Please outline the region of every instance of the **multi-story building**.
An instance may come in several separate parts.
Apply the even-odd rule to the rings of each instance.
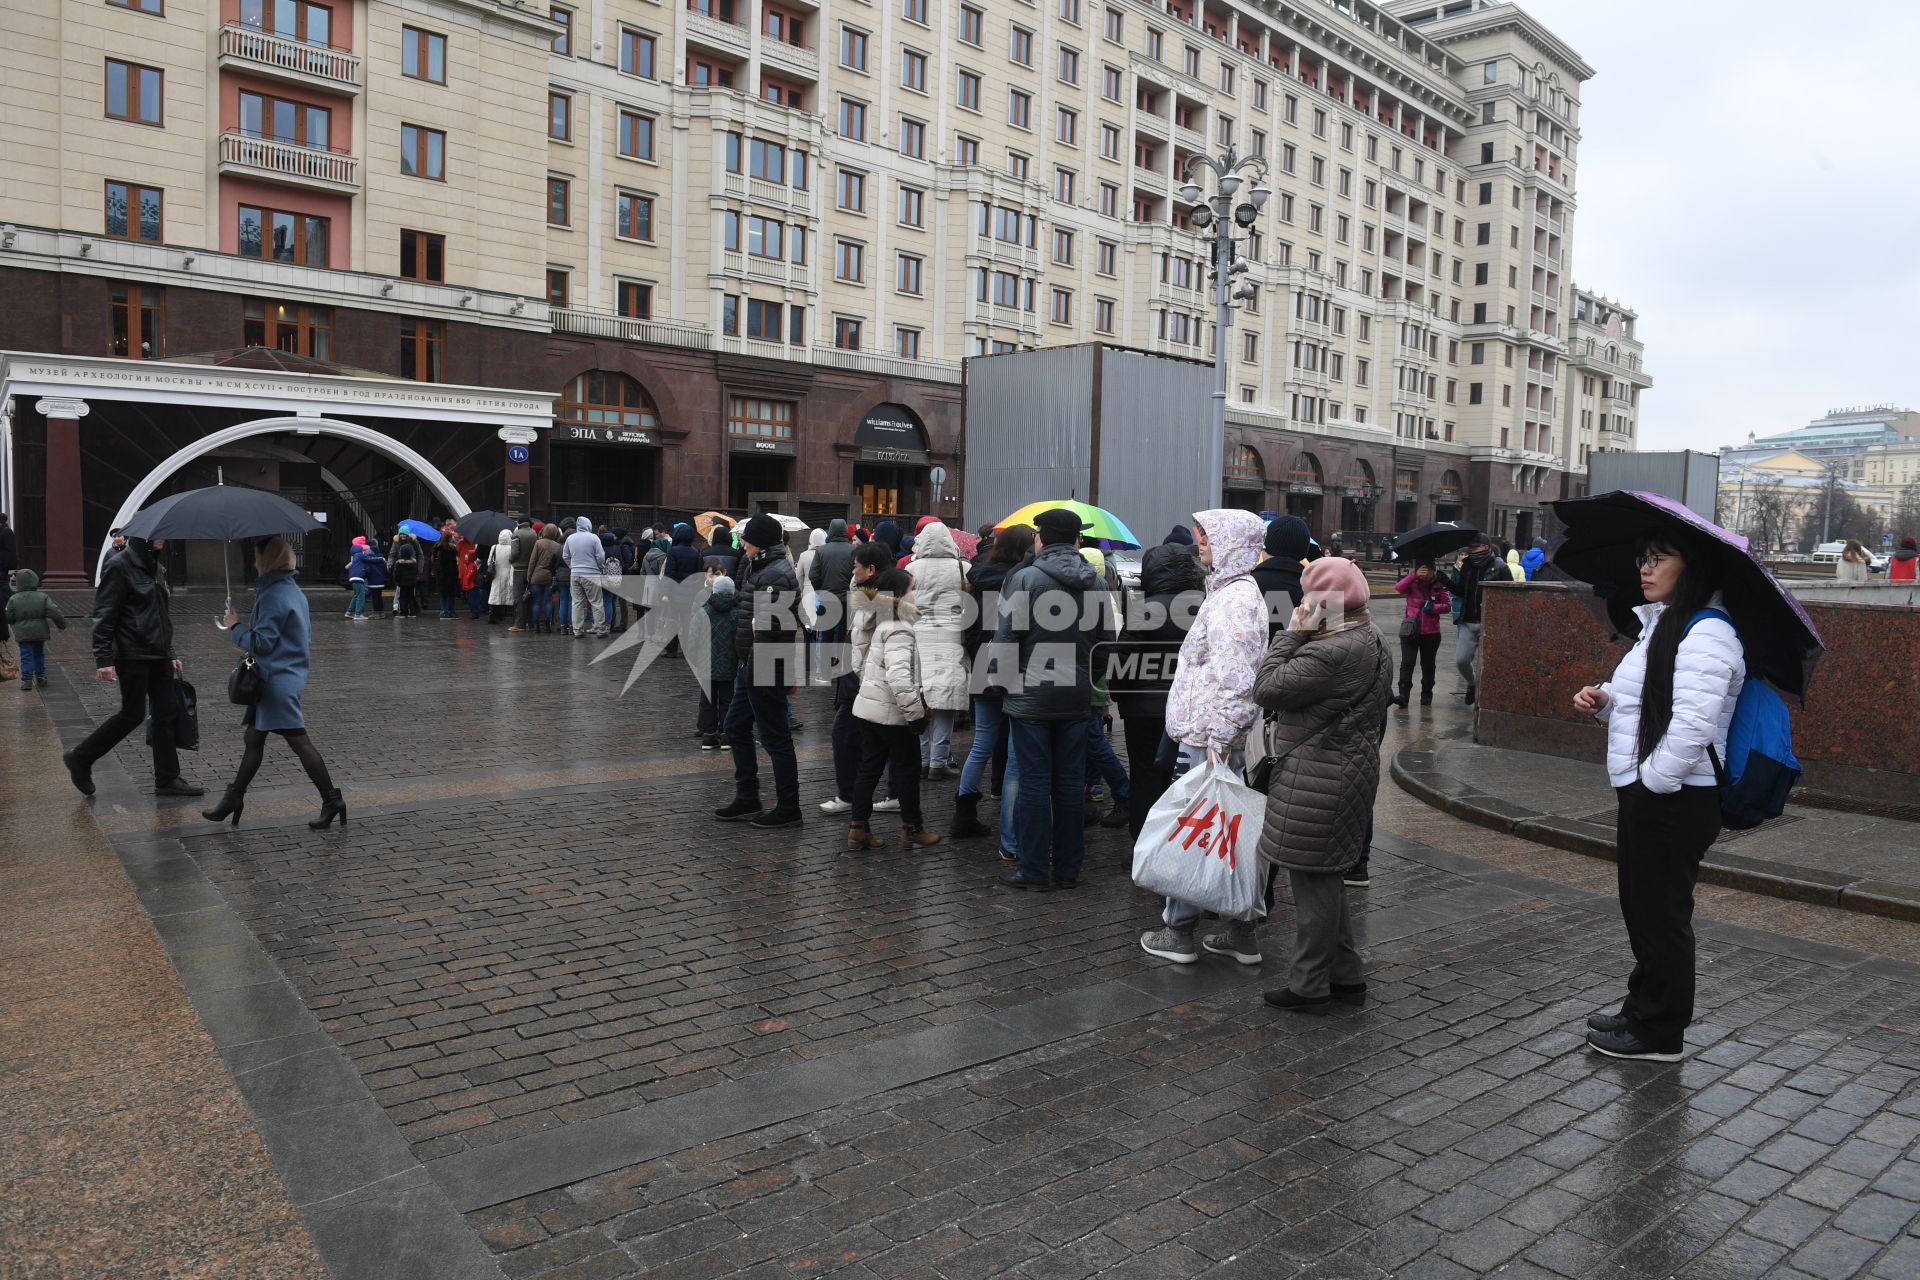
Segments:
[[[1920,412],[1887,404],[1834,409],[1803,427],[1762,437],[1750,433],[1746,443],[1721,450],[1722,463],[1750,463],[1788,451],[1840,468],[1842,478],[1855,481],[1867,480],[1868,457],[1876,448],[1920,440]]]
[[[0,88],[13,126],[0,141],[0,191],[1,493],[57,570],[181,467],[244,454],[366,516],[368,490],[403,492],[419,514],[463,501],[536,510],[742,507],[764,492],[856,495],[866,512],[927,510],[931,467],[946,465],[953,511],[962,472],[961,360],[1015,348],[1091,339],[1210,360],[1206,251],[1179,191],[1189,157],[1230,146],[1266,158],[1273,193],[1246,246],[1257,298],[1228,336],[1232,393],[1225,467],[1239,501],[1302,512],[1323,532],[1389,530],[1456,515],[1524,539],[1539,502],[1582,490],[1581,459],[1621,434],[1611,406],[1589,421],[1568,403],[1576,297],[1570,281],[1583,61],[1516,4],[1278,0],[575,0],[47,0],[0,9]],[[1167,427],[1167,449],[1193,448],[1206,406]]]
[[[1653,383],[1643,366],[1644,348],[1637,335],[1638,313],[1604,297],[1575,287],[1574,312],[1569,332],[1569,364],[1563,430],[1571,456],[1567,460],[1576,472],[1585,472],[1592,451],[1630,451],[1638,448],[1639,397]]]

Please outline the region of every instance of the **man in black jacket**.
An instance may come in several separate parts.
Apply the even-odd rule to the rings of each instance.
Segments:
[[[753,826],[767,830],[801,823],[796,755],[789,726],[787,689],[806,680],[797,581],[778,520],[763,513],[748,520],[740,530],[742,557],[737,589],[748,615],[736,618],[734,637],[738,664],[733,697],[722,726],[735,762],[735,796],[729,804],[713,811],[715,817],[726,822],[751,817]],[[762,813],[754,733],[770,758],[776,790],[775,808]]]
[[[1471,706],[1477,699],[1477,659],[1481,636],[1482,604],[1482,583],[1489,581],[1509,581],[1511,576],[1507,564],[1496,555],[1492,544],[1483,536],[1469,546],[1456,578],[1461,607],[1457,622],[1456,667],[1465,685],[1465,702]]]
[[[96,598],[92,644],[99,679],[120,684],[121,709],[63,757],[72,782],[83,795],[94,795],[91,766],[146,720],[151,705],[155,794],[199,797],[204,791],[180,777],[175,728],[183,708],[175,676],[182,668],[174,653],[167,586],[157,564],[164,542],[130,538],[125,552],[105,565]]]
[[[1019,778],[1016,814],[1019,866],[997,878],[1008,888],[1027,890],[1076,887],[1084,852],[1083,826],[1086,723],[1092,709],[1093,646],[1107,635],[1106,596],[1091,565],[1078,552],[1083,524],[1071,510],[1057,507],[1041,513],[1034,521],[1041,549],[1030,563],[1008,576],[1003,592],[1000,621],[988,650],[992,679],[1008,686],[1002,709],[1011,722],[1012,768]],[[1017,662],[1017,677],[1007,670]]]
[[[1286,626],[1294,608],[1302,603],[1303,593],[1300,583],[1303,563],[1310,555],[1312,542],[1310,530],[1305,521],[1296,516],[1282,514],[1268,524],[1264,544],[1265,557],[1249,574],[1262,593],[1267,608],[1269,621],[1268,640]]]
[[[823,642],[844,641],[846,633],[847,608],[854,567],[854,548],[847,531],[847,522],[843,519],[833,519],[829,525],[825,542],[816,549],[809,570],[809,582],[819,597],[832,596],[838,603],[837,618],[834,606],[821,602],[827,612],[826,625],[820,629]]]

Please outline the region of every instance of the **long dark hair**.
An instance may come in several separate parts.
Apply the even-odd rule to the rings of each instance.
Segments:
[[[1678,647],[1693,616],[1705,607],[1719,585],[1705,552],[1690,541],[1662,534],[1644,535],[1636,545],[1637,555],[1677,555],[1685,561],[1682,573],[1648,643],[1638,731],[1638,759],[1643,763],[1670,727],[1673,708],[1673,684]]]
[[[989,555],[989,563],[1012,565],[1018,565],[1032,549],[1035,538],[1035,530],[1029,525],[1013,525],[1000,530],[995,534]]]

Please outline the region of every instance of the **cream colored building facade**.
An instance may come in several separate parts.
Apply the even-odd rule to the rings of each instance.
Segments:
[[[311,351],[306,321],[268,324],[265,343],[337,359],[347,354],[345,309],[502,330],[734,355],[955,385],[964,357],[1090,339],[1207,361],[1214,345],[1203,239],[1187,229],[1179,190],[1188,158],[1228,147],[1266,157],[1272,195],[1244,252],[1260,294],[1229,335],[1230,434],[1271,460],[1270,501],[1295,480],[1306,441],[1342,441],[1382,492],[1436,458],[1471,491],[1470,514],[1495,528],[1542,501],[1580,490],[1592,449],[1633,447],[1643,374],[1632,313],[1572,285],[1581,86],[1593,70],[1518,4],[1199,0],[577,0],[49,0],[0,9],[0,61],[10,128],[0,140],[7,267],[258,297],[328,313],[331,348]],[[152,353],[242,345],[194,336],[177,305]],[[154,234],[115,210],[115,183],[136,207],[157,192]],[[402,376],[435,376],[418,347],[405,348]],[[464,329],[433,329],[451,365]]]

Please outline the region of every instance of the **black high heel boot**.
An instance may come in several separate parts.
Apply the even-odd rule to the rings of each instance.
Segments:
[[[336,788],[322,793],[323,807],[318,817],[308,824],[311,830],[326,830],[337,816],[343,829],[347,824],[347,809],[340,790]]]
[[[230,817],[234,827],[238,828],[244,807],[244,790],[228,787],[215,807],[202,811],[202,818],[218,823],[225,821]]]

